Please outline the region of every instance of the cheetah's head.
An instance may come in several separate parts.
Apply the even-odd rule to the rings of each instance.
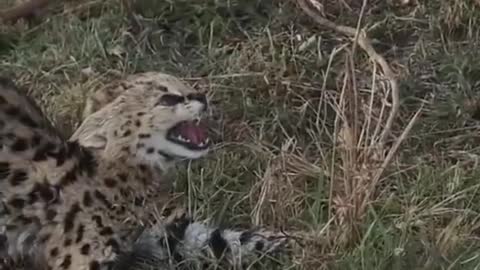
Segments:
[[[118,159],[123,157],[134,158],[135,162],[147,162],[162,165],[171,160],[200,158],[206,154],[210,144],[205,125],[201,122],[201,117],[207,107],[207,100],[205,95],[188,86],[175,77],[161,73],[154,72],[132,75],[116,85],[116,87],[99,91],[110,91],[112,95],[105,95],[105,92],[98,92],[93,95],[102,95],[104,100],[96,100],[98,104],[105,103],[86,117],[71,139],[78,139],[81,144],[92,149],[100,150],[104,157]]]

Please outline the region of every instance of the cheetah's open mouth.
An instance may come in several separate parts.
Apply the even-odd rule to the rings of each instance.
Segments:
[[[169,130],[167,135],[167,139],[175,143],[182,145],[191,150],[203,150],[209,147],[209,139],[207,129],[203,123],[199,121],[183,121],[173,127]]]

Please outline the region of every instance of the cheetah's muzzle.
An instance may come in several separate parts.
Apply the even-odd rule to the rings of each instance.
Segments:
[[[190,150],[204,150],[208,148],[210,144],[210,140],[208,136],[208,132],[206,126],[200,121],[184,121],[179,123],[173,127],[168,131],[167,138],[170,141],[183,146]]]

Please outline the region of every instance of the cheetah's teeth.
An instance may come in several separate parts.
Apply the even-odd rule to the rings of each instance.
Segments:
[[[183,142],[190,143],[190,139],[181,137],[181,139]]]
[[[179,141],[186,142],[190,142],[190,140],[185,138],[181,135],[178,135],[177,138]]]
[[[210,141],[209,138],[206,138],[206,139],[198,144],[199,147],[203,147],[209,144]]]

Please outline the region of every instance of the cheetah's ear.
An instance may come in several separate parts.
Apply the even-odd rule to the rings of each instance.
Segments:
[[[96,150],[101,150],[105,149],[107,144],[107,140],[105,136],[102,135],[97,133],[92,133],[94,134],[90,134],[83,138],[80,138],[80,144],[87,148],[92,148]]]

